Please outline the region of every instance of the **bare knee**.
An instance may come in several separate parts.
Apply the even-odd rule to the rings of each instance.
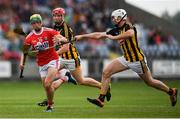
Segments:
[[[84,83],[84,79],[79,79],[81,80],[77,80],[78,85],[83,85]]]
[[[48,81],[45,81],[44,86],[45,89],[49,89],[51,85],[52,84]]]

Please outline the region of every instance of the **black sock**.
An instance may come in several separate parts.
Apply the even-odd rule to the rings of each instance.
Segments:
[[[106,95],[100,94],[99,99],[103,102],[104,102],[105,96]]]

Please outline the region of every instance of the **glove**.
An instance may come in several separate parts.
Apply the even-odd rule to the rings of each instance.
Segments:
[[[38,51],[42,51],[47,50],[42,46],[44,45],[38,45],[37,49]]]
[[[39,51],[44,51],[45,49],[42,44],[43,43],[38,42],[35,49]]]

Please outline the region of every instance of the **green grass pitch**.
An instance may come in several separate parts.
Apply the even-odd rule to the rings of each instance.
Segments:
[[[67,84],[67,83],[63,85],[56,91],[55,96],[55,100],[54,111],[50,113],[44,112],[45,107],[39,107],[35,104],[43,99],[44,99],[45,95],[44,91],[42,87],[41,82],[0,82],[0,118],[8,117],[11,118],[64,118],[62,117],[71,118],[110,118],[133,117],[141,118],[145,117],[149,118],[150,117],[156,117],[160,118],[167,117],[180,117],[180,102],[177,102],[177,105],[175,107],[171,107],[170,103],[169,98],[166,94],[146,86],[142,81],[134,81],[130,80],[126,81],[124,80],[116,83],[112,83],[112,100],[106,104],[103,108],[99,108],[87,102],[86,98],[89,97],[93,97],[93,98],[98,96],[99,90],[90,87],[80,86],[75,86],[71,84]],[[165,80],[164,82],[170,86],[174,86],[180,89],[180,80]],[[180,99],[180,92],[178,96]]]

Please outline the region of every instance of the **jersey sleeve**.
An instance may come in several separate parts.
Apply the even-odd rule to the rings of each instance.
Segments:
[[[68,24],[64,23],[64,37],[65,37],[69,40],[67,41],[71,41],[71,40],[73,37],[73,32],[71,28]]]
[[[74,37],[72,28],[71,27],[67,25],[68,29],[68,40],[71,41],[73,37]]]
[[[106,32],[107,35],[111,35],[114,36],[119,35],[119,32],[118,28],[114,28]]]
[[[31,45],[31,40],[28,36],[28,38],[26,37],[24,41],[24,45]]]
[[[131,29],[134,29],[134,26],[131,24],[126,24],[125,27],[125,31],[127,31]]]
[[[59,33],[59,32],[53,29],[51,31],[52,36],[58,35]]]
[[[71,27],[69,27],[69,31],[71,35],[73,35],[73,31]]]

